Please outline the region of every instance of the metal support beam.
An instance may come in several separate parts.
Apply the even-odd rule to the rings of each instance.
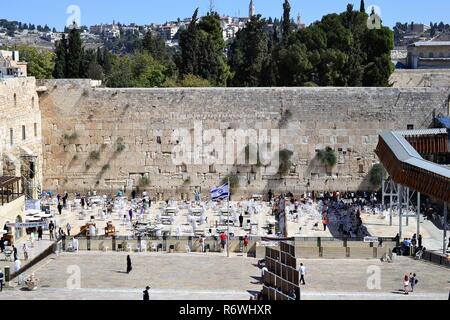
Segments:
[[[393,208],[392,210],[393,202],[393,197],[394,189],[393,191],[394,184],[391,178],[390,185],[390,203],[389,214],[389,218],[390,226],[394,225],[393,224]]]
[[[410,205],[409,207],[410,201],[410,189],[408,186],[406,189],[406,214],[407,212],[406,219],[406,226],[409,226],[409,211]]]
[[[400,241],[402,241],[402,226],[403,204],[403,186],[399,184],[398,185],[398,201],[399,219],[399,233]]]
[[[421,193],[419,192],[417,192],[417,236],[421,235],[420,234],[420,227],[421,209]]]
[[[448,203],[444,202],[444,222],[443,231],[444,229],[443,236],[443,254],[446,255],[447,243],[447,231],[448,217],[448,213],[447,204]]]

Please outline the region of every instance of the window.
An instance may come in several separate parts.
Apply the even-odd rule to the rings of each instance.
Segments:
[[[414,125],[410,124],[408,125],[407,126],[407,130],[414,130]]]
[[[210,165],[209,168],[209,173],[216,173],[215,168],[215,166],[214,165]]]
[[[32,97],[32,108],[34,108],[35,104],[35,99],[36,98]]]
[[[15,92],[14,94],[14,107],[18,106],[17,105],[17,96]]]
[[[36,138],[38,134],[37,133],[37,123],[34,123],[34,135]]]
[[[13,130],[14,129],[10,128],[10,145],[12,146],[14,143]]]
[[[162,144],[161,138],[159,135],[157,138],[157,144]]]
[[[432,52],[429,53],[429,58],[434,58],[434,53]]]

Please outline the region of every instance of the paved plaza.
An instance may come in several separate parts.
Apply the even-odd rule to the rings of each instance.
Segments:
[[[39,289],[33,292],[25,291],[17,283],[17,279],[11,284],[15,287],[4,290],[0,295],[0,299],[103,300],[142,300],[142,292],[146,285],[151,285],[150,295],[152,300],[249,300],[252,293],[259,291],[262,287],[259,283],[260,271],[255,265],[258,260],[237,255],[228,258],[221,254],[132,254],[133,270],[130,274],[126,274],[126,254],[116,253],[81,252],[77,254],[52,255],[29,270],[26,274],[34,273],[41,282]],[[307,267],[306,286],[302,286],[302,300],[339,300],[344,299],[383,300],[414,299],[439,300],[448,299],[450,288],[450,269],[403,257],[398,259],[393,263],[382,263],[378,260],[301,260]],[[419,282],[414,293],[406,296],[402,294],[402,277],[411,272],[417,273]],[[373,284],[373,272],[379,272],[380,286],[372,290],[367,286],[368,281]],[[78,270],[80,275],[80,287],[77,286]]]

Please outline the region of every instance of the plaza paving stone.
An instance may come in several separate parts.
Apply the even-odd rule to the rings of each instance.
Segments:
[[[151,286],[151,300],[248,300],[251,293],[261,289],[258,279],[261,270],[254,266],[256,259],[238,256],[226,257],[220,254],[132,254],[133,270],[129,275],[124,273],[126,265],[126,253],[110,253],[86,252],[77,254],[66,254],[49,257],[31,269],[27,274],[33,272],[41,281],[40,289],[33,292],[24,291],[14,282],[15,287],[4,290],[0,295],[0,299],[103,300],[142,300],[142,290],[147,285]],[[302,299],[307,300],[354,300],[441,299],[448,299],[450,288],[450,269],[407,258],[398,258],[393,264],[382,263],[378,260],[325,260],[321,259],[301,260],[307,267],[307,286],[302,286]],[[419,282],[414,293],[406,296],[399,291],[402,287],[402,276],[411,272],[417,273]],[[368,267],[380,267],[381,287],[377,290],[371,290],[367,287]],[[81,289],[68,289],[67,281],[71,275],[67,271],[70,266],[79,266],[81,273]]]

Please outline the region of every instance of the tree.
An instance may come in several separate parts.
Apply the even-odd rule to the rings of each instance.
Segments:
[[[190,74],[199,76],[217,86],[222,86],[226,85],[230,74],[229,69],[226,63],[224,54],[225,44],[223,38],[220,17],[217,12],[210,12],[197,23],[197,19],[198,9],[194,12],[191,23],[188,29],[180,34],[180,47],[182,52],[180,70],[180,78]]]
[[[66,72],[67,66],[66,62],[67,48],[67,41],[64,34],[63,33],[62,39],[56,43],[55,56],[55,64],[53,73],[53,77],[57,79],[65,78],[66,76]]]
[[[188,28],[180,34],[180,40],[179,44],[182,52],[181,59],[181,64],[179,67],[180,71],[180,75],[194,74],[198,74],[197,61],[197,54],[199,50],[199,38],[197,25],[198,17],[198,7],[194,13]]]
[[[245,27],[237,33],[236,37],[230,46],[229,53],[229,63],[234,76],[231,82],[233,86],[243,87],[247,86],[252,87],[262,86],[262,81],[261,76],[268,60],[270,59],[268,44],[268,35],[266,31],[266,21],[261,19],[261,15],[257,15],[252,17]]]
[[[211,84],[208,82],[209,81],[198,76],[192,75],[186,75],[180,82],[179,80],[178,86],[183,87],[211,87]]]
[[[361,13],[365,13],[366,12],[365,9],[365,1],[363,0],[361,0],[360,7],[360,11]]]
[[[147,52],[143,51],[137,52],[131,56],[120,57],[116,56],[114,57],[112,73],[107,80],[108,87],[115,87],[119,88],[124,87],[162,87],[166,81],[166,77],[164,73],[165,69],[164,66],[157,61]]]
[[[16,48],[20,53],[22,60],[26,61],[28,65],[28,74],[38,79],[51,79],[54,68],[55,62],[54,63],[55,54],[49,50],[43,49],[39,49],[25,45],[21,45]]]
[[[286,42],[287,42],[289,36],[292,28],[291,23],[290,14],[291,8],[290,4],[288,0],[285,0],[284,4],[283,5],[283,18],[282,31],[283,41]]]
[[[83,54],[82,41],[80,35],[80,30],[73,26],[69,34],[67,50],[66,59],[67,68],[66,71],[66,78],[80,78],[81,73],[80,70]]]

